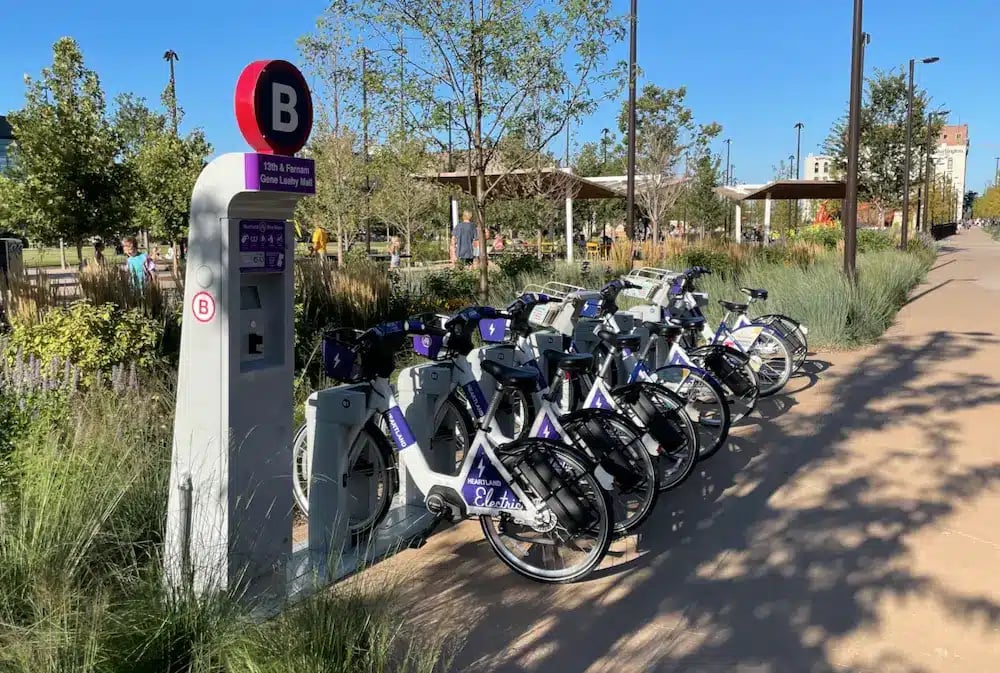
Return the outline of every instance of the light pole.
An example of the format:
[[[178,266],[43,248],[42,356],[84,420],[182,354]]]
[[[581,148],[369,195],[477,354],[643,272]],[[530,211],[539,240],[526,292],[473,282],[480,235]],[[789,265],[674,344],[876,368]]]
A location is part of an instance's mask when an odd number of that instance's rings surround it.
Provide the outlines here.
[[[946,110],[943,111],[935,111],[928,113],[926,145],[925,149],[926,161],[924,192],[925,211],[922,229],[929,231],[932,224],[932,216],[931,203],[932,199],[931,190],[931,176],[933,172],[933,158],[931,150],[932,134],[932,127],[935,116],[945,116],[951,112]]]
[[[996,187],[1000,181],[1000,157],[996,157],[996,167],[995,172],[994,187]]]
[[[724,141],[727,147],[726,153],[725,174],[724,185],[728,187],[730,183],[730,168],[731,142],[732,142],[731,138],[728,138]],[[730,214],[732,210],[732,204],[727,201],[725,224],[726,235],[728,236],[730,224]]]
[[[602,128],[602,172],[607,162],[607,153],[609,142],[609,138],[610,130],[607,128]]]
[[[629,236],[634,236],[635,175],[636,151],[636,78],[637,4],[637,0],[631,0],[630,17],[629,72],[628,107],[627,174],[627,200],[626,229]]]
[[[907,244],[909,216],[909,203],[911,160],[912,126],[914,91],[914,75],[916,59],[909,59],[908,99],[907,108],[906,143],[904,162],[904,179],[903,206],[900,249],[905,251]],[[939,57],[920,58],[920,63],[929,64],[939,61]]]
[[[856,280],[856,261],[858,189],[858,167],[860,136],[860,116],[862,100],[863,72],[863,54],[866,36],[863,30],[863,0],[854,0],[851,82],[848,129],[846,186],[843,213],[845,249],[844,268],[845,273],[852,282]]]
[[[795,179],[797,180],[801,179],[801,164],[800,160],[801,144],[801,132],[805,125],[801,122],[797,122],[794,126],[797,132],[795,163]],[[799,200],[795,198],[794,207],[794,225],[796,229],[798,225],[800,211],[799,206]]]

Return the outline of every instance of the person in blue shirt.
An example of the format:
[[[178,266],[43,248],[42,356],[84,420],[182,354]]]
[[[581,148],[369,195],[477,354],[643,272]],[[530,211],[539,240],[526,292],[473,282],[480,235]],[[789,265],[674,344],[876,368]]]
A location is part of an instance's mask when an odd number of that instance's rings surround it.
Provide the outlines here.
[[[123,250],[127,256],[127,260],[126,264],[134,282],[140,288],[145,286],[147,282],[151,282],[154,278],[155,270],[155,265],[148,254],[139,250],[137,239],[134,237],[127,237],[122,240]]]

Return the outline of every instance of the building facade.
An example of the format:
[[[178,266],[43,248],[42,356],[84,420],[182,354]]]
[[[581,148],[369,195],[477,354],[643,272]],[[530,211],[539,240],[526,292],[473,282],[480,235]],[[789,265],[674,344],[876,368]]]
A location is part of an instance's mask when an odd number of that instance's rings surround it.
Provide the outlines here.
[[[810,154],[804,160],[802,168],[802,179],[814,181],[827,181],[835,179],[833,175],[835,171],[833,158],[825,155],[814,155]]]
[[[932,157],[932,164],[933,168],[932,179],[937,179],[944,177],[951,185],[957,196],[957,202],[955,208],[955,221],[959,221],[962,217],[963,198],[966,190],[966,179],[967,159],[970,147],[967,124],[944,126],[941,131],[936,149]]]
[[[13,135],[11,127],[5,116],[0,115],[0,173],[6,172],[8,164],[8,149],[13,140]]]

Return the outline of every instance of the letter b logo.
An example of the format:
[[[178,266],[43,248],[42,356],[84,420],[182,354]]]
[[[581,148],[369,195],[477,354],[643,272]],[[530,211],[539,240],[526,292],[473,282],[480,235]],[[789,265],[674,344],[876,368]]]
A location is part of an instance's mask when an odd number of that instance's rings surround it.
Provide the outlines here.
[[[272,124],[275,131],[286,133],[293,133],[298,126],[298,113],[295,108],[297,101],[297,94],[295,89],[289,85],[274,81],[272,85]]]
[[[313,111],[310,92],[304,77],[294,65],[285,61],[256,61],[245,68],[237,85],[235,101],[237,116],[241,131],[251,146],[258,152],[285,155],[293,155],[305,145],[312,127]]]

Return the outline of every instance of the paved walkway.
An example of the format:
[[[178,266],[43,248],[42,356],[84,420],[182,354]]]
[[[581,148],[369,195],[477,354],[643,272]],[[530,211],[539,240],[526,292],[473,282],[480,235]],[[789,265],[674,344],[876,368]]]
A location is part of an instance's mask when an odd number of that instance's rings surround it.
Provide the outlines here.
[[[494,559],[473,522],[436,534],[423,549],[403,553],[370,571],[405,574],[414,621],[440,632],[469,629],[453,668],[463,671],[546,672],[819,673],[833,670],[884,673],[995,673],[1000,670],[1000,322],[1000,246],[978,230],[948,239],[927,283],[916,290],[894,326],[876,346],[850,353],[819,353],[813,374],[791,380],[788,394],[763,404],[763,419],[738,431],[728,447],[670,497],[662,499],[643,536],[617,547],[613,565],[584,583],[551,588],[516,578]]]

